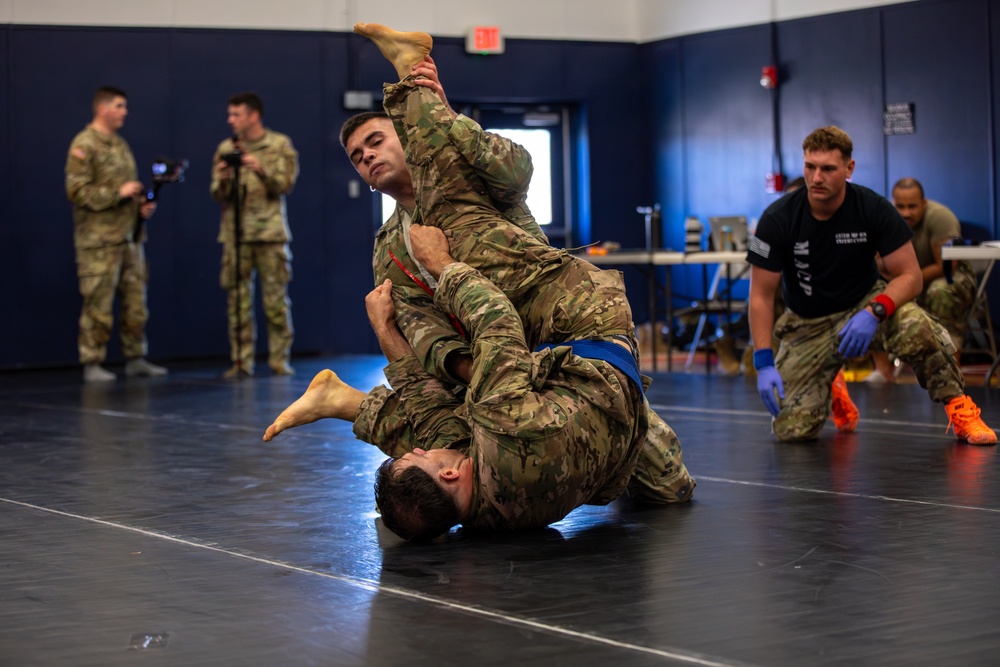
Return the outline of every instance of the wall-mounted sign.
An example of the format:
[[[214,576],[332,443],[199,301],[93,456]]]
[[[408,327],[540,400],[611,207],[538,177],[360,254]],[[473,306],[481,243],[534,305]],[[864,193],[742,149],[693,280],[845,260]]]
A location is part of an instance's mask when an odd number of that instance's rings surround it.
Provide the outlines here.
[[[502,54],[504,51],[504,40],[501,34],[498,26],[477,26],[470,29],[466,36],[466,51],[469,53],[485,55],[490,54]]]
[[[915,107],[914,103],[897,103],[885,105],[883,119],[884,135],[896,135],[911,134],[915,133]]]

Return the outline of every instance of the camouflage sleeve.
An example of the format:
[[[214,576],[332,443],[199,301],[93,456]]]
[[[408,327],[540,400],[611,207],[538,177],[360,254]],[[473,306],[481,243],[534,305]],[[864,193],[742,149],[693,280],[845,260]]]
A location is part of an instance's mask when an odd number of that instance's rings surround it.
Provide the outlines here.
[[[396,287],[394,281],[394,300],[397,324],[413,349],[416,357],[427,372],[436,377],[454,384],[465,384],[464,380],[451,376],[446,368],[446,359],[450,353],[471,355],[471,351],[468,343],[455,328],[448,315],[435,305],[432,297],[417,287]]]
[[[488,188],[491,199],[501,208],[505,205],[512,205],[523,201],[526,197],[533,170],[530,153],[522,146],[502,136],[487,132],[475,121],[463,115],[459,115],[453,123],[449,131],[449,137],[451,142],[476,170]]]
[[[372,264],[375,285],[381,285],[387,278],[392,281],[397,324],[409,342],[421,364],[431,375],[454,384],[465,384],[461,379],[450,376],[447,372],[445,361],[451,353],[471,355],[467,341],[456,331],[447,315],[434,305],[433,297],[423,290],[390,257],[390,249],[412,274],[417,271],[400,238],[398,215],[394,214],[383,226],[379,233],[374,247]]]
[[[526,528],[543,526],[558,520],[585,502],[608,502],[626,489],[644,434],[637,423],[636,409],[645,405],[621,389],[623,380],[608,364],[581,358],[565,346],[532,354],[527,350],[520,322],[510,301],[491,283],[468,265],[454,262],[443,271],[435,300],[444,308],[453,309],[470,331],[473,340],[474,360],[473,379],[467,391],[466,411],[471,433],[470,450],[476,474],[472,507],[463,524],[491,528]]]
[[[413,440],[405,445],[411,450],[416,446],[425,449],[467,445],[469,430],[467,422],[456,415],[456,411],[464,403],[449,387],[427,374],[414,356],[409,356],[389,364],[384,371],[390,385],[399,397],[398,403],[405,414],[406,420],[412,427]],[[386,452],[397,457],[402,454],[397,443],[396,447]]]
[[[225,180],[220,179],[215,166],[220,162],[223,151],[223,144],[220,145],[213,155],[211,166],[211,174],[210,193],[212,197],[216,202],[221,204],[226,202],[229,198],[231,194],[231,181],[227,179]]]
[[[261,178],[269,195],[274,196],[287,195],[291,193],[297,179],[299,169],[297,152],[289,139],[285,138],[278,145],[276,150],[268,151],[262,158],[262,171]]]
[[[934,209],[928,208],[928,212],[925,215],[925,224],[927,224],[930,230],[930,241],[932,246],[943,244],[946,241],[957,237],[961,237],[961,225],[958,219],[952,211],[943,205],[938,205]]]
[[[94,148],[74,142],[69,149],[65,169],[65,184],[67,196],[74,206],[94,211],[100,211],[116,207],[120,202],[119,189],[122,183],[101,182],[97,180],[94,162]]]
[[[441,276],[434,302],[443,310],[454,313],[465,326],[472,340],[473,376],[468,389],[469,402],[491,405],[518,398],[532,391],[533,362],[527,346],[522,323],[511,302],[496,286],[467,264],[456,262],[447,267]]]

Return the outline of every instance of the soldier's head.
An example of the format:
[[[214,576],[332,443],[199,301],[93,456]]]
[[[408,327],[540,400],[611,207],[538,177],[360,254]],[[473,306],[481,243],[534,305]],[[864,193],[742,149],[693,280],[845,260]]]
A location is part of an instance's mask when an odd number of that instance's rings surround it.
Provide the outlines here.
[[[245,92],[231,96],[228,101],[228,116],[227,121],[234,135],[241,139],[257,139],[263,132],[263,123],[264,107],[261,98],[253,92]]]
[[[853,143],[848,134],[836,126],[827,126],[816,129],[805,138],[802,145],[804,153],[820,151],[839,151],[845,161],[852,159]]]
[[[358,114],[348,119],[341,128],[340,141],[352,163],[364,181],[372,188],[405,203],[413,194],[412,180],[407,166],[403,149],[392,123],[387,114],[377,111],[371,111]]]
[[[854,163],[852,158],[853,144],[847,133],[834,125],[815,129],[802,143],[804,154],[804,177],[810,205],[839,206],[845,194],[847,181],[853,173]]]
[[[910,227],[915,228],[922,222],[926,212],[927,204],[923,188],[920,182],[913,178],[903,178],[896,182],[892,190],[892,196],[893,204]]]
[[[471,487],[471,459],[458,450],[443,449],[415,450],[397,459],[387,459],[378,469],[375,485],[376,502],[385,526],[406,540],[430,540],[446,532],[463,518],[458,507],[463,504],[464,492]]]
[[[127,107],[127,95],[122,89],[111,86],[102,86],[95,92],[92,103],[94,121],[108,131],[116,131],[122,127],[128,112]]]

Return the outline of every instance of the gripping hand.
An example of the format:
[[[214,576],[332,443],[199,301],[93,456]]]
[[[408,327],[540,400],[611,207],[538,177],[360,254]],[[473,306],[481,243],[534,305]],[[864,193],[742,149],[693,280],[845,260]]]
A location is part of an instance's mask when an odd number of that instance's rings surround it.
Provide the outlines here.
[[[765,406],[772,416],[776,416],[780,410],[779,402],[775,397],[775,390],[779,399],[784,399],[784,389],[781,377],[774,364],[774,358],[773,351],[769,349],[754,351],[754,365],[757,371],[757,387]]]
[[[873,338],[879,323],[877,318],[866,310],[862,310],[853,316],[837,334],[842,339],[838,349],[839,354],[848,359],[862,356],[867,353],[870,344]]]

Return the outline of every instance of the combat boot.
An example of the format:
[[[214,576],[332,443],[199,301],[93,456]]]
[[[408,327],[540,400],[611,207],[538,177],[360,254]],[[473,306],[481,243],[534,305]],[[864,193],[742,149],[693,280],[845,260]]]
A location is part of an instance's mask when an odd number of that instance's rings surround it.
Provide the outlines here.
[[[968,395],[964,395],[952,399],[944,406],[950,421],[948,429],[954,428],[955,435],[960,439],[964,440],[970,444],[981,445],[997,444],[997,437],[994,431],[985,424],[980,417],[981,411]]]
[[[728,336],[717,338],[715,347],[718,358],[718,366],[719,370],[722,374],[732,376],[739,375],[741,371],[741,366],[740,361],[736,356],[734,339]]]
[[[832,384],[832,402],[831,406],[832,418],[838,431],[845,433],[853,432],[858,424],[860,415],[859,411],[849,396],[846,380],[843,370],[839,370]]]
[[[110,382],[115,380],[117,376],[112,372],[105,369],[98,363],[91,363],[84,366],[83,376],[86,383]]]
[[[754,349],[752,343],[744,349],[741,365],[745,377],[753,379],[757,377],[757,372],[753,364],[753,355]]]
[[[167,375],[168,372],[166,368],[151,363],[143,357],[139,357],[130,359],[126,362],[125,371],[125,375],[129,377],[158,377]]]
[[[222,379],[240,379],[244,377],[252,377],[254,374],[254,367],[251,365],[243,365],[236,363],[222,374]]]

